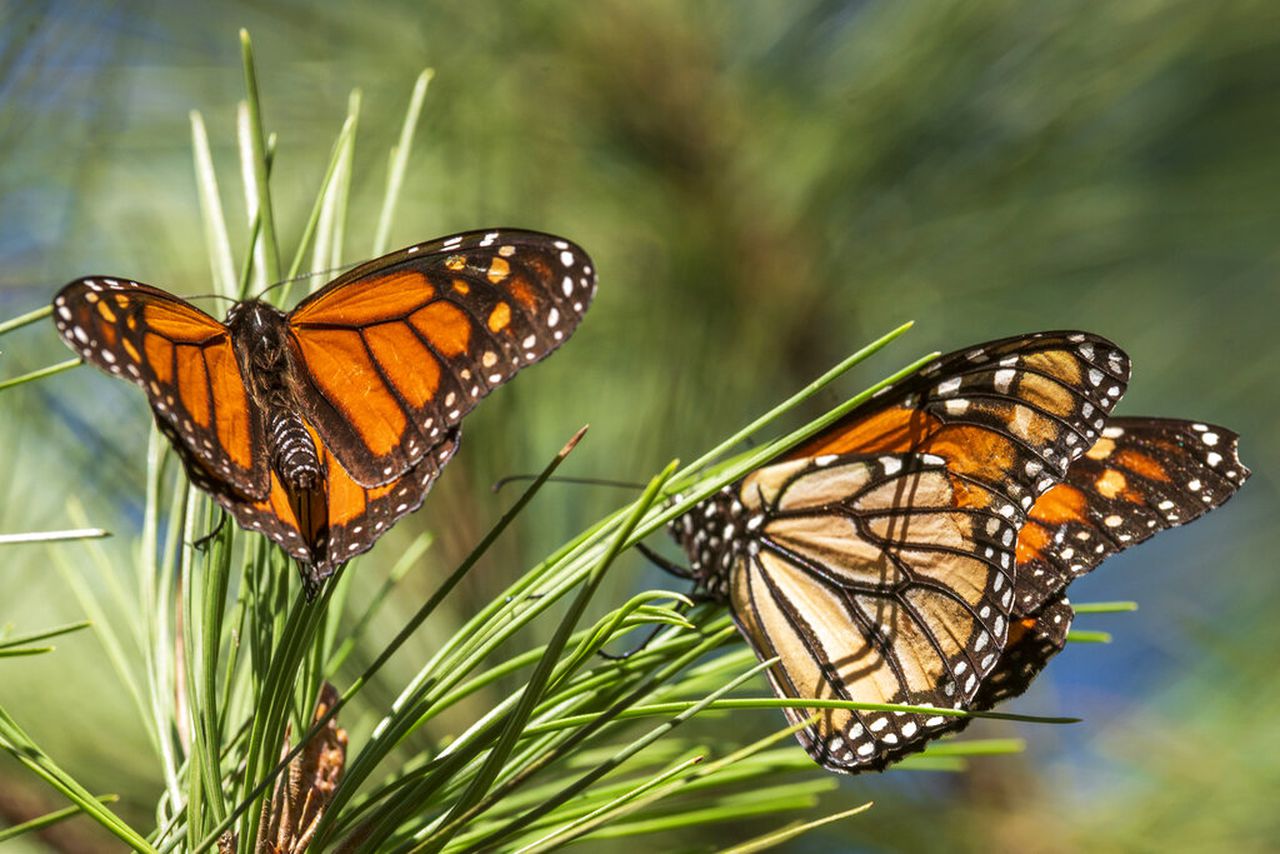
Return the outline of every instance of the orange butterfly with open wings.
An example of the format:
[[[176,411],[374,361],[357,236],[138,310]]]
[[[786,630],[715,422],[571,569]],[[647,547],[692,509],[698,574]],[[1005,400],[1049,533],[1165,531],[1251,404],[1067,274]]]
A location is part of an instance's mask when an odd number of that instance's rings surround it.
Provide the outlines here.
[[[117,277],[92,276],[71,282],[53,300],[55,325],[65,342],[88,362],[144,388],[158,424],[178,452],[193,483],[209,492],[244,528],[262,532],[299,561],[310,594],[343,563],[366,550],[400,518],[418,508],[438,474],[458,448],[461,418],[485,395],[521,369],[553,352],[575,330],[596,291],[596,273],[582,248],[553,235],[509,228],[464,233],[413,246],[357,266],[310,296],[287,314],[258,299],[235,304],[223,323],[164,290]]]

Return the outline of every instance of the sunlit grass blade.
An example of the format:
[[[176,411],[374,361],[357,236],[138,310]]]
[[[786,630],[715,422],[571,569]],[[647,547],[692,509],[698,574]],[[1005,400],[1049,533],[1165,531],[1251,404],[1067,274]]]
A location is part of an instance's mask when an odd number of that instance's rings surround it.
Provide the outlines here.
[[[538,818],[578,794],[588,786],[626,761],[656,740],[712,704],[719,698],[729,692],[775,663],[776,658],[761,663],[734,678],[701,700],[684,709],[664,723],[623,747],[608,759],[539,805],[494,832],[476,845],[481,848],[495,845]],[[425,851],[434,850],[430,836],[425,844],[414,851]]]
[[[11,379],[0,381],[0,391],[61,373],[83,364],[83,360],[77,357],[45,367]]]
[[[964,738],[947,738],[930,744],[924,752],[918,755],[923,757],[1012,755],[1026,751],[1026,743],[1024,739],[1014,738],[992,738],[986,739]]]
[[[817,828],[840,821],[865,812],[873,806],[873,802],[867,802],[859,806],[811,821],[794,823],[775,831],[723,850],[723,854],[750,854],[771,849]]]
[[[956,756],[930,756],[919,754],[906,757],[894,765],[894,769],[902,771],[918,771],[952,773],[959,773],[967,770],[971,767],[965,758]]]
[[[1112,642],[1112,636],[1109,632],[1098,631],[1080,630],[1072,629],[1067,634],[1067,643],[1107,644]]]
[[[455,818],[452,825],[448,824],[421,850],[428,851],[439,850],[459,828],[469,809],[479,801],[494,783],[522,734],[534,708],[541,699],[568,639],[607,571],[646,511],[658,497],[662,487],[675,471],[677,465],[673,463],[653,479],[609,548],[586,579],[555,632],[526,687],[520,701],[512,712],[497,744],[491,751],[488,759],[475,776],[471,785],[455,803],[452,814]]]
[[[53,646],[45,646],[43,647],[26,647],[0,648],[0,658],[23,657],[45,654],[53,652],[56,648]]]
[[[347,689],[326,715],[317,720],[270,772],[266,774],[228,816],[205,836],[197,847],[202,850],[215,844],[218,838],[258,798],[262,795],[293,758],[299,754],[310,740],[372,679],[468,573],[536,494],[582,439],[588,429],[584,426],[560,450],[539,476],[481,540],[473,550],[441,584],[369,666]],[[324,838],[321,834],[326,825],[339,810],[344,789],[353,778],[354,767],[349,767],[315,837],[318,842]],[[369,771],[380,761],[378,756],[368,764]],[[385,717],[378,727],[386,727],[391,720]],[[367,748],[356,760],[368,759]]]
[[[28,833],[38,832],[66,820],[83,814],[83,810],[77,806],[71,806],[7,828],[0,829],[0,844]],[[119,796],[114,794],[99,795],[94,799],[103,805],[114,803],[119,800]]]
[[[81,528],[55,531],[0,534],[0,545],[8,545],[24,543],[73,541],[92,539],[99,539],[111,536],[110,532],[99,528]]]
[[[690,463],[674,476],[676,480],[683,479],[699,470],[820,391],[852,368],[904,334],[914,325],[914,321],[909,321],[894,329],[844,359],[772,409],[766,412]]]
[[[1073,602],[1071,606],[1077,615],[1082,614],[1103,614],[1133,612],[1139,610],[1139,604],[1135,601],[1109,601],[1107,602],[1077,603]]]
[[[719,710],[728,709],[824,708],[863,711],[880,711],[1017,721],[1044,724],[1069,724],[1081,722],[1077,717],[1036,716],[999,712],[940,708],[936,707],[806,698],[759,697],[715,700],[708,708]],[[618,714],[618,719],[627,719],[674,714],[686,710],[695,704],[690,701],[651,704],[636,706]],[[554,721],[530,725],[526,731],[529,735],[576,727],[594,720],[595,714],[586,715],[564,716]]]
[[[334,143],[327,167],[289,268],[285,276],[285,282],[280,289],[279,304],[288,305],[288,296],[295,279],[299,274],[308,250],[327,203],[332,206],[336,188],[333,182],[342,161],[349,147],[348,143],[354,131],[355,123],[354,117],[349,116],[344,122]]]
[[[376,257],[385,254],[388,248],[395,207],[403,184],[414,135],[417,127],[428,86],[434,75],[434,70],[429,68],[422,71],[416,81],[405,116],[398,141],[392,150],[389,162],[386,189],[375,235],[372,255]]]
[[[311,271],[336,271],[342,265],[345,220],[351,176],[354,162],[356,136],[358,129],[361,100],[360,90],[356,89],[349,96],[346,123],[349,127],[339,151],[334,174],[323,196],[323,202],[313,244]],[[313,276],[309,281],[307,291],[312,292],[326,280],[327,276]]]
[[[234,299],[238,293],[237,277],[217,180],[204,121],[199,111],[192,110],[189,115],[192,132],[192,143],[196,181],[211,275],[215,292]]]
[[[516,854],[533,854],[554,849],[590,832],[595,828],[607,822],[639,797],[668,782],[702,761],[703,756],[694,756],[656,775],[584,816],[559,827],[554,832],[516,850]]]
[[[268,282],[277,282],[280,277],[280,255],[277,241],[273,208],[269,182],[268,145],[263,123],[259,89],[251,41],[247,29],[240,31],[241,50],[247,97],[247,129],[254,193],[257,207],[250,209],[260,217],[263,250],[264,276]]]
[[[597,830],[592,837],[596,839],[612,839],[657,833],[671,833],[692,827],[702,827],[712,824],[741,821],[747,818],[811,809],[817,806],[819,794],[835,787],[835,780],[812,780],[771,787],[760,788],[749,792],[724,796],[711,806],[615,823]]]
[[[108,619],[106,610],[98,597],[59,549],[50,552],[54,565],[72,591],[79,605],[88,617],[94,632],[97,636],[117,677],[125,687],[144,720],[151,720],[143,694],[131,664],[131,658]],[[147,728],[158,751],[158,734]]]
[[[327,661],[327,678],[333,678],[356,646],[363,638],[367,630],[394,589],[418,562],[433,543],[434,538],[430,533],[424,533],[415,539],[398,559],[353,626],[345,632],[342,641]]]

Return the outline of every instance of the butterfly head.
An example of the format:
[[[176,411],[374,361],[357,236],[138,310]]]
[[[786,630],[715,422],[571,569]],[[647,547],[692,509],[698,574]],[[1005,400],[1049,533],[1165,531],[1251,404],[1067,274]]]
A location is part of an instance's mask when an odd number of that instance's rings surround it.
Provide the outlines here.
[[[231,332],[236,351],[252,368],[250,375],[268,375],[277,373],[283,369],[288,350],[286,314],[268,303],[257,299],[236,303],[228,313],[225,322]]]

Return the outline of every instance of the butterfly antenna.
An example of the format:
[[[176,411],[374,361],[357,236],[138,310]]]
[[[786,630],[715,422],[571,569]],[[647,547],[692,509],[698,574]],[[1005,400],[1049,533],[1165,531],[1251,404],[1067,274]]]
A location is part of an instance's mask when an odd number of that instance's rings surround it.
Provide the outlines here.
[[[278,281],[266,287],[253,298],[260,299],[272,290],[294,282],[308,280],[316,276],[324,275],[326,276],[337,273],[345,272],[365,262],[358,262],[330,268],[311,271],[289,278]]]
[[[234,303],[238,301],[231,297],[220,294],[208,293],[210,294],[200,294],[187,296],[184,298],[188,301],[207,299],[216,299],[225,300]]]
[[[553,482],[635,489],[643,489],[646,485],[628,481],[620,480],[558,476],[547,477],[547,482]],[[495,482],[491,488],[492,492],[496,493],[509,483],[534,480],[538,476],[531,474],[517,474],[504,477]]]

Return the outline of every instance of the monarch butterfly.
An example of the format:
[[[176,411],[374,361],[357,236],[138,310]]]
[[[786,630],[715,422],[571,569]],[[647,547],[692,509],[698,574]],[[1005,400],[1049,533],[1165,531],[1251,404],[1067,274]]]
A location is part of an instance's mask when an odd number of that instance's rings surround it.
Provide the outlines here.
[[[1108,418],[1128,384],[1129,360],[1122,350],[1101,337],[1081,332],[1044,332],[985,343],[944,356],[872,399],[809,441],[702,502],[672,523],[672,534],[686,552],[698,593],[727,603],[739,628],[760,659],[780,659],[767,673],[776,693],[783,697],[834,699],[964,709],[983,708],[1022,691],[1064,642],[1073,613],[1062,592],[1070,581],[1115,552],[1168,527],[1190,520],[1229,498],[1249,474],[1235,455],[1236,437],[1223,429],[1174,421]],[[813,760],[843,774],[881,768],[964,724],[961,718],[926,714],[797,708],[785,710],[792,723],[818,718],[796,733]]]
[[[55,324],[63,340],[86,361],[144,388],[158,425],[179,453],[191,482],[210,493],[244,528],[262,532],[298,561],[310,594],[345,561],[367,550],[400,518],[418,508],[439,472],[458,448],[461,418],[484,396],[521,368],[553,352],[577,327],[597,288],[592,261],[580,247],[553,235],[501,228],[463,233],[412,246],[355,267],[307,298],[286,314],[259,299],[234,304],[223,323],[164,290],[122,278],[95,276],[69,282],[53,300]]]

